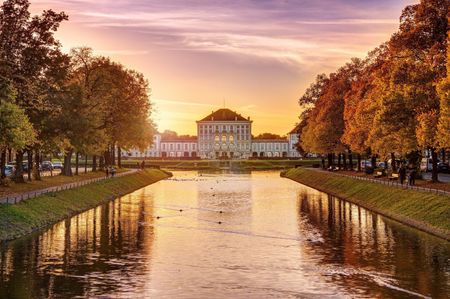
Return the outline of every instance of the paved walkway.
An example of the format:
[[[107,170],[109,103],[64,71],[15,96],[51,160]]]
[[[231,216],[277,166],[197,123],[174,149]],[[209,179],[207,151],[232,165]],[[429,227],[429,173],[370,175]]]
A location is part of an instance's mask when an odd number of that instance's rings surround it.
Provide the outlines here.
[[[21,193],[11,194],[4,197],[0,197],[0,204],[14,204],[18,203],[23,200],[34,198],[38,196],[52,192],[56,192],[75,188],[111,178],[112,177],[106,178],[108,177],[101,176],[101,177],[80,181],[65,184],[47,188],[30,191]],[[119,177],[131,174],[138,171],[134,169],[125,172],[117,173],[114,177]]]
[[[437,194],[450,195],[450,192],[442,190],[432,188],[428,188],[416,186],[412,186],[405,184],[403,184],[403,185],[396,181],[386,180],[382,180],[368,177],[352,175],[344,174],[337,172],[331,172],[334,174],[341,176],[349,177],[355,179],[366,181],[369,181],[375,183],[391,186],[403,189],[408,189],[421,191],[435,193]],[[320,169],[315,168],[311,168],[319,171],[328,172],[328,171]]]

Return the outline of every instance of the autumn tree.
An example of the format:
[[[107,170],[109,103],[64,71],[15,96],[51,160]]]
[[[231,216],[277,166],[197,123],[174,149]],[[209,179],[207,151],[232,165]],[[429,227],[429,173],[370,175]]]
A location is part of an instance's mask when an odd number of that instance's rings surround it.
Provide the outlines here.
[[[438,93],[440,100],[440,113],[437,128],[437,138],[439,145],[444,151],[444,157],[445,155],[445,150],[450,151],[450,42],[447,45],[447,69],[446,76],[439,82],[438,87]],[[450,31],[449,33],[447,41],[450,39]]]
[[[336,72],[331,74],[328,78],[321,75],[301,99],[301,101],[313,103],[314,101],[314,106],[308,114],[308,123],[303,129],[301,135],[301,146],[307,151],[325,154],[328,154],[329,165],[331,160],[330,156],[333,152],[338,154],[338,163],[340,167],[341,156],[343,158],[344,166],[346,168],[346,156],[345,152],[347,148],[341,141],[344,130],[344,99],[345,95],[350,89],[351,83],[355,78],[361,61],[355,58],[352,62],[347,64]],[[304,96],[309,94],[311,96]]]

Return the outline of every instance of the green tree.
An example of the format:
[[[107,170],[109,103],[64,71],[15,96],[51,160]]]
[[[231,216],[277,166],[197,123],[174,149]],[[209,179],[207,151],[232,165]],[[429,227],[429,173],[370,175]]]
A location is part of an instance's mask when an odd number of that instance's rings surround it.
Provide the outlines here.
[[[7,62],[9,66],[6,73],[1,74],[12,82],[13,86],[17,91],[16,104],[24,109],[39,136],[41,131],[42,117],[47,108],[51,107],[47,96],[54,82],[53,75],[61,75],[59,69],[65,66],[59,62],[65,59],[60,50],[60,44],[54,37],[54,33],[58,28],[60,23],[67,19],[67,15],[49,10],[44,11],[41,15],[32,17],[29,11],[29,0],[8,0],[3,2],[0,8],[0,60]],[[22,167],[23,153],[21,149],[16,154],[17,169],[15,177],[16,182],[23,181],[23,171]]]
[[[8,148],[15,150],[22,150],[28,145],[33,143],[35,139],[35,132],[30,122],[23,109],[16,105],[8,101],[0,100],[0,133],[1,131],[0,138],[1,164],[1,177],[5,178],[5,150]]]

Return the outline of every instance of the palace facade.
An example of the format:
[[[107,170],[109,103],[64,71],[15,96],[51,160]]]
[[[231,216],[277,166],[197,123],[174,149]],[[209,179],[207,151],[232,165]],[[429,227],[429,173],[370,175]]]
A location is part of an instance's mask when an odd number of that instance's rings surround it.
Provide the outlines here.
[[[239,114],[229,109],[224,108],[213,112],[197,122],[197,139],[181,139],[177,138],[167,139],[162,138],[160,134],[155,134],[153,141],[153,145],[142,152],[138,150],[134,149],[122,152],[122,156],[148,158],[190,158],[213,159],[227,158],[232,159],[244,159],[260,157],[273,157],[296,158],[301,157],[296,148],[299,137],[297,127],[289,132],[286,139],[252,139],[252,121],[249,116],[246,118]]]

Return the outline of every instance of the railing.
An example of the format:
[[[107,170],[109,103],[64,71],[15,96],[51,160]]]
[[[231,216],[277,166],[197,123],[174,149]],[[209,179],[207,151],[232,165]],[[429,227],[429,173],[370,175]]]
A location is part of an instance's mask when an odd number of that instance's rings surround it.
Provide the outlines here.
[[[39,190],[21,193],[19,194],[12,194],[2,198],[0,198],[0,204],[15,204],[20,202],[24,200],[35,198],[39,196],[51,193],[63,191],[83,186],[112,178],[111,176],[107,177],[99,177],[81,181],[77,182],[70,183],[58,186],[51,187]],[[118,173],[113,177],[119,177],[127,175],[137,171],[133,170],[130,171]]]
[[[418,186],[414,186],[406,184],[401,184],[397,182],[389,180],[382,180],[371,178],[352,175],[344,174],[333,172],[334,174],[355,179],[381,184],[399,188],[404,189],[408,189],[422,191],[433,193],[446,195],[450,195],[450,192],[448,191],[431,188],[420,187]]]

